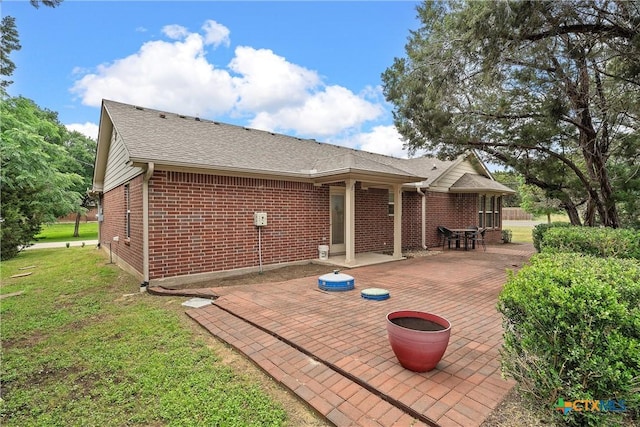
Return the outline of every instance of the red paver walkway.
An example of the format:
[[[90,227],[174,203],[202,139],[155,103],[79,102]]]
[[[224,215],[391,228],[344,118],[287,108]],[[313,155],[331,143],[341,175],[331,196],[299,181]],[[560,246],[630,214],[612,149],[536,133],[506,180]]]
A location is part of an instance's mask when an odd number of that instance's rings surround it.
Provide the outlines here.
[[[498,295],[506,279],[506,270],[519,268],[534,251],[531,245],[488,246],[487,251],[446,251],[437,255],[348,270],[355,279],[356,290],[344,292],[325,292],[318,289],[316,276],[279,283],[215,288],[207,290],[221,296],[211,306],[186,311],[190,316],[213,334],[238,349],[273,377],[307,402],[335,425],[394,426],[414,425],[479,426],[493,409],[500,403],[515,383],[501,379],[499,353],[502,340],[501,319],[495,308]],[[386,313],[400,309],[410,309],[434,312],[447,318],[452,324],[451,339],[444,357],[435,370],[427,373],[415,373],[400,367],[388,343],[385,320]],[[369,287],[378,287],[390,290],[391,299],[383,301],[362,300],[359,290]]]

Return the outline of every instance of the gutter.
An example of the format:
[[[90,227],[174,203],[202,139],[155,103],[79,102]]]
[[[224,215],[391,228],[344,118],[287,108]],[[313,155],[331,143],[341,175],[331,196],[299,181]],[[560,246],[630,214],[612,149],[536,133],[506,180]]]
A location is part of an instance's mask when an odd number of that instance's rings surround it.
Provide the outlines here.
[[[426,240],[426,195],[420,187],[416,187],[417,194],[420,194],[422,200],[421,201],[421,244],[423,249],[427,251]]]
[[[143,178],[143,254],[143,282],[140,287],[141,292],[145,291],[149,285],[149,181],[153,175],[155,166],[153,162],[149,162],[146,167]]]

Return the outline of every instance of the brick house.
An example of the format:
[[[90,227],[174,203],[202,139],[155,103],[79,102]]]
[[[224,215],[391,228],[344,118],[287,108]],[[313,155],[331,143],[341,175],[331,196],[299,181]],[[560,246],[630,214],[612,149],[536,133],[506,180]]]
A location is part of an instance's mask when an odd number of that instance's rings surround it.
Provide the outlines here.
[[[144,284],[181,283],[201,281],[219,274],[257,270],[258,265],[272,266],[318,259],[320,245],[328,245],[331,255],[340,255],[342,265],[356,265],[360,254],[385,253],[392,259],[401,259],[403,249],[438,246],[437,225],[454,228],[476,225],[487,228],[486,241],[499,242],[501,238],[501,196],[513,191],[495,181],[479,159],[472,153],[450,162],[427,157],[400,159],[288,136],[105,100],[102,105],[94,176],[93,191],[99,195],[99,236],[101,245],[119,265],[138,276]],[[266,227],[255,226],[254,213],[266,213]]]

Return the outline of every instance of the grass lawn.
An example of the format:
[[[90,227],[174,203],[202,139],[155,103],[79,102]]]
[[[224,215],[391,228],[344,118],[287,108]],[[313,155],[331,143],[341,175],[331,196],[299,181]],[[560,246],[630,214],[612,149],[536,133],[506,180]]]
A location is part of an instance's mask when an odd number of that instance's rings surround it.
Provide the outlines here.
[[[24,251],[16,258],[2,263],[2,295],[19,292],[23,294],[2,298],[0,307],[2,348],[0,424],[4,426],[58,426],[81,425],[109,426],[140,425],[213,426],[284,425],[288,414],[282,404],[271,396],[254,375],[241,368],[235,369],[213,349],[212,339],[192,328],[180,304],[184,299],[155,297],[139,291],[139,282],[109,262],[102,252],[89,247]],[[31,271],[30,276],[15,278],[10,276]]]
[[[512,231],[512,243],[533,243],[532,237],[532,233],[533,227],[529,226],[509,226],[503,228]]]
[[[73,237],[73,234],[75,225],[72,221],[71,223],[56,223],[43,225],[42,229],[39,235],[36,236],[38,243],[53,242],[65,242],[89,240],[98,240],[98,222],[81,222],[79,225],[79,237]]]
[[[532,234],[533,226],[519,226],[504,226],[504,229],[511,230],[512,232],[512,243],[533,243]],[[551,214],[551,222],[570,222],[568,216],[564,214]],[[546,223],[547,219],[546,214],[541,216],[536,216],[535,219]]]

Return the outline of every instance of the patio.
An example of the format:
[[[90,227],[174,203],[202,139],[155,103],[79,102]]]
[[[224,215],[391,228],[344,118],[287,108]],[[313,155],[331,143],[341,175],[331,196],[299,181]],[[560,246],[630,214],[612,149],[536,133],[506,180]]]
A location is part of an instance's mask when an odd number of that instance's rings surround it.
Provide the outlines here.
[[[230,344],[336,425],[396,426],[401,425],[479,426],[515,384],[501,378],[499,356],[502,338],[501,319],[495,308],[497,297],[506,279],[506,269],[518,269],[534,251],[531,245],[489,245],[486,251],[445,251],[436,255],[350,269],[345,272],[355,278],[356,290],[344,292],[325,292],[318,289],[316,276],[279,283],[193,290],[195,295],[215,294],[220,296],[212,305],[187,311],[188,315],[217,337]],[[421,374],[406,370],[399,365],[388,343],[385,322],[386,313],[399,309],[412,309],[435,312],[452,322],[452,334],[447,351],[435,370]],[[370,286],[389,289],[391,298],[383,301],[364,300],[359,291]]]

